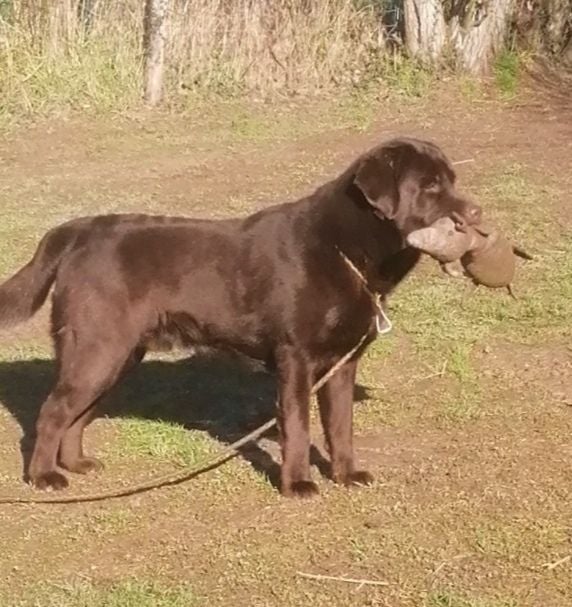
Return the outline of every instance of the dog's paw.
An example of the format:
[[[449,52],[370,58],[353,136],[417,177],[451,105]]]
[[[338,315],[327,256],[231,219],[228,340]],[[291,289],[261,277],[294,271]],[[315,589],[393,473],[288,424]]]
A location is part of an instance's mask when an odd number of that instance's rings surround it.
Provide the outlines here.
[[[282,489],[282,494],[287,497],[294,497],[306,499],[311,498],[319,494],[319,490],[317,484],[312,481],[302,480],[304,481],[297,481],[289,484],[289,486]]]
[[[49,471],[30,478],[30,482],[36,489],[43,490],[61,490],[67,488],[69,485],[67,478],[62,474],[56,471]]]
[[[69,471],[78,474],[85,474],[101,472],[104,468],[103,463],[95,458],[87,457],[83,457],[71,462],[62,462],[62,466]]]
[[[334,480],[338,483],[348,487],[352,487],[369,486],[374,482],[374,478],[368,471],[363,470],[361,471],[355,471],[348,473],[344,475],[337,476]]]
[[[372,474],[365,470],[361,470],[359,471],[355,471],[348,476],[347,484],[355,486],[368,486],[373,484],[374,478]]]

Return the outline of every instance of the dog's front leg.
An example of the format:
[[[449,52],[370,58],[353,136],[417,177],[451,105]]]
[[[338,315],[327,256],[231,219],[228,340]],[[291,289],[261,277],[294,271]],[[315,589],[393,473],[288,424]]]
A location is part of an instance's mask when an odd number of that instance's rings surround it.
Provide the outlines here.
[[[294,349],[289,348],[282,351],[278,359],[279,392],[278,407],[278,418],[282,451],[281,482],[281,493],[285,496],[310,497],[318,493],[317,485],[310,479],[310,455],[309,410],[312,379],[311,366],[298,355]]]
[[[321,418],[327,445],[331,460],[331,471],[332,479],[337,483],[348,486],[357,485],[369,485],[374,479],[369,472],[355,469],[353,445],[353,397],[357,365],[357,361],[350,361],[341,367],[318,393],[318,400]]]

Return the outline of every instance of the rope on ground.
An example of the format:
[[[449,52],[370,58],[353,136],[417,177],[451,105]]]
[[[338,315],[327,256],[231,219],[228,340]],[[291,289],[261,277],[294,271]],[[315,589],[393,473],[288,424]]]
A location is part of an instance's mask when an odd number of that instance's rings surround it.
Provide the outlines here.
[[[0,497],[0,504],[63,504],[93,502],[125,497],[168,486],[180,484],[218,467],[236,456],[240,448],[246,444],[255,441],[277,424],[275,418],[266,422],[251,432],[229,445],[219,453],[195,466],[186,468],[180,471],[153,478],[148,481],[135,484],[125,488],[83,495],[23,496],[13,496]],[[334,374],[356,354],[367,338],[369,332],[366,332],[359,341],[355,347],[348,352],[315,383],[311,390],[312,395],[324,386]]]

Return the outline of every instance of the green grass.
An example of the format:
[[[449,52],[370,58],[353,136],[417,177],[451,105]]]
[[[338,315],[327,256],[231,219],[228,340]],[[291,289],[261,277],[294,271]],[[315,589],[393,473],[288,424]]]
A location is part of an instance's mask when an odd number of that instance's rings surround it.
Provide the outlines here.
[[[465,100],[473,104],[483,98],[483,83],[474,77],[467,75],[460,75],[458,79],[459,92]]]
[[[132,36],[130,43],[117,46],[100,36],[84,41],[69,53],[63,50],[52,54],[48,51],[36,52],[30,39],[16,33],[7,42],[5,51],[0,59],[0,87],[3,92],[3,99],[0,105],[0,128],[10,126],[22,120],[57,115],[63,115],[78,111],[94,113],[123,112],[140,104],[141,65],[135,50],[136,46]]]
[[[425,96],[428,92],[431,85],[435,80],[436,73],[405,57],[395,55],[392,60],[388,60],[384,65],[382,72],[384,81],[388,86],[391,92],[405,98],[419,98]]]
[[[559,554],[566,549],[566,545],[568,541],[568,532],[566,528],[546,520],[529,520],[516,518],[512,520],[491,519],[479,522],[475,529],[473,542],[474,548],[489,558],[506,562],[513,561],[521,565],[531,567],[540,566],[544,563],[534,562],[537,554]]]
[[[456,389],[454,388],[447,392],[440,400],[440,410],[436,416],[436,421],[440,421],[446,424],[455,424],[471,422],[479,418],[481,413],[480,408],[482,397],[482,391],[477,384],[467,385],[460,384]]]
[[[476,379],[475,373],[471,361],[471,348],[465,344],[456,344],[452,346],[450,354],[448,358],[448,369],[461,383],[473,383]]]
[[[167,588],[161,585],[134,579],[105,585],[97,585],[86,582],[66,585],[58,583],[51,584],[48,582],[36,591],[29,591],[27,598],[21,599],[5,598],[2,604],[6,607],[45,607],[49,606],[66,607],[192,607],[201,604],[198,598],[190,587],[184,585]]]
[[[426,607],[518,607],[517,601],[512,600],[481,598],[474,598],[462,596],[458,594],[446,591],[433,593],[426,599]]]
[[[494,72],[496,84],[501,96],[506,99],[512,99],[517,93],[520,80],[521,65],[522,59],[520,55],[514,51],[504,50],[499,55],[495,62],[494,68]]]
[[[97,536],[117,534],[125,531],[134,523],[134,511],[127,509],[117,508],[102,510],[88,514],[85,521],[81,521],[80,528],[81,532],[87,531]]]
[[[225,119],[217,126],[212,124],[229,143],[242,146],[246,143],[256,143],[281,140],[288,141],[307,138],[313,134],[321,131],[333,124],[338,129],[351,129],[357,131],[365,131],[373,123],[379,104],[375,90],[370,87],[356,91],[342,91],[333,98],[307,100],[302,103],[294,101],[284,108],[275,105],[251,104],[242,99],[219,101],[216,105],[216,114],[220,117],[222,108]],[[212,106],[206,108],[204,103],[198,102],[187,110],[193,115],[198,111],[212,112]],[[292,112],[297,109],[295,120]]]
[[[135,458],[149,458],[156,462],[167,461],[183,466],[192,465],[215,452],[213,442],[202,433],[190,431],[179,424],[152,420],[145,420],[130,418],[116,421],[117,431],[117,437],[112,447],[114,456],[118,458],[130,457]]]

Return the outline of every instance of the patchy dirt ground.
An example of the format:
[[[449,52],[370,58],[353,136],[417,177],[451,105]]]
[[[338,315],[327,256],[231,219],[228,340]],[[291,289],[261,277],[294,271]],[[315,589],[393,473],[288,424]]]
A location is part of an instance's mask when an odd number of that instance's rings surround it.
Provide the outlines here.
[[[519,266],[516,303],[498,291],[467,294],[465,284],[444,278],[428,260],[391,302],[396,332],[376,343],[362,363],[356,408],[357,447],[360,458],[379,478],[374,488],[347,492],[321,480],[322,496],[309,503],[280,499],[272,485],[276,449],[270,438],[222,467],[181,486],[108,502],[63,506],[0,506],[0,598],[2,605],[237,605],[328,605],[456,607],[572,606],[571,460],[572,456],[572,205],[572,122],[568,107],[532,92],[511,103],[440,93],[428,100],[390,108],[354,101],[334,106],[210,110],[193,117],[148,116],[51,124],[13,133],[0,144],[0,268],[6,277],[28,259],[44,229],[79,214],[130,210],[215,217],[237,214],[303,194],[340,171],[368,146],[398,133],[429,137],[441,144],[458,166],[459,182],[483,204],[488,214],[535,255],[535,261]],[[88,448],[104,460],[108,470],[96,477],[72,479],[72,491],[86,493],[125,485],[195,463],[271,415],[274,385],[263,372],[232,361],[187,359],[181,353],[149,359],[108,399],[106,413],[88,429]],[[4,333],[0,351],[0,495],[32,495],[21,480],[23,455],[30,448],[27,434],[53,374],[45,308],[32,322]],[[385,586],[308,578],[303,573],[386,582]]]

